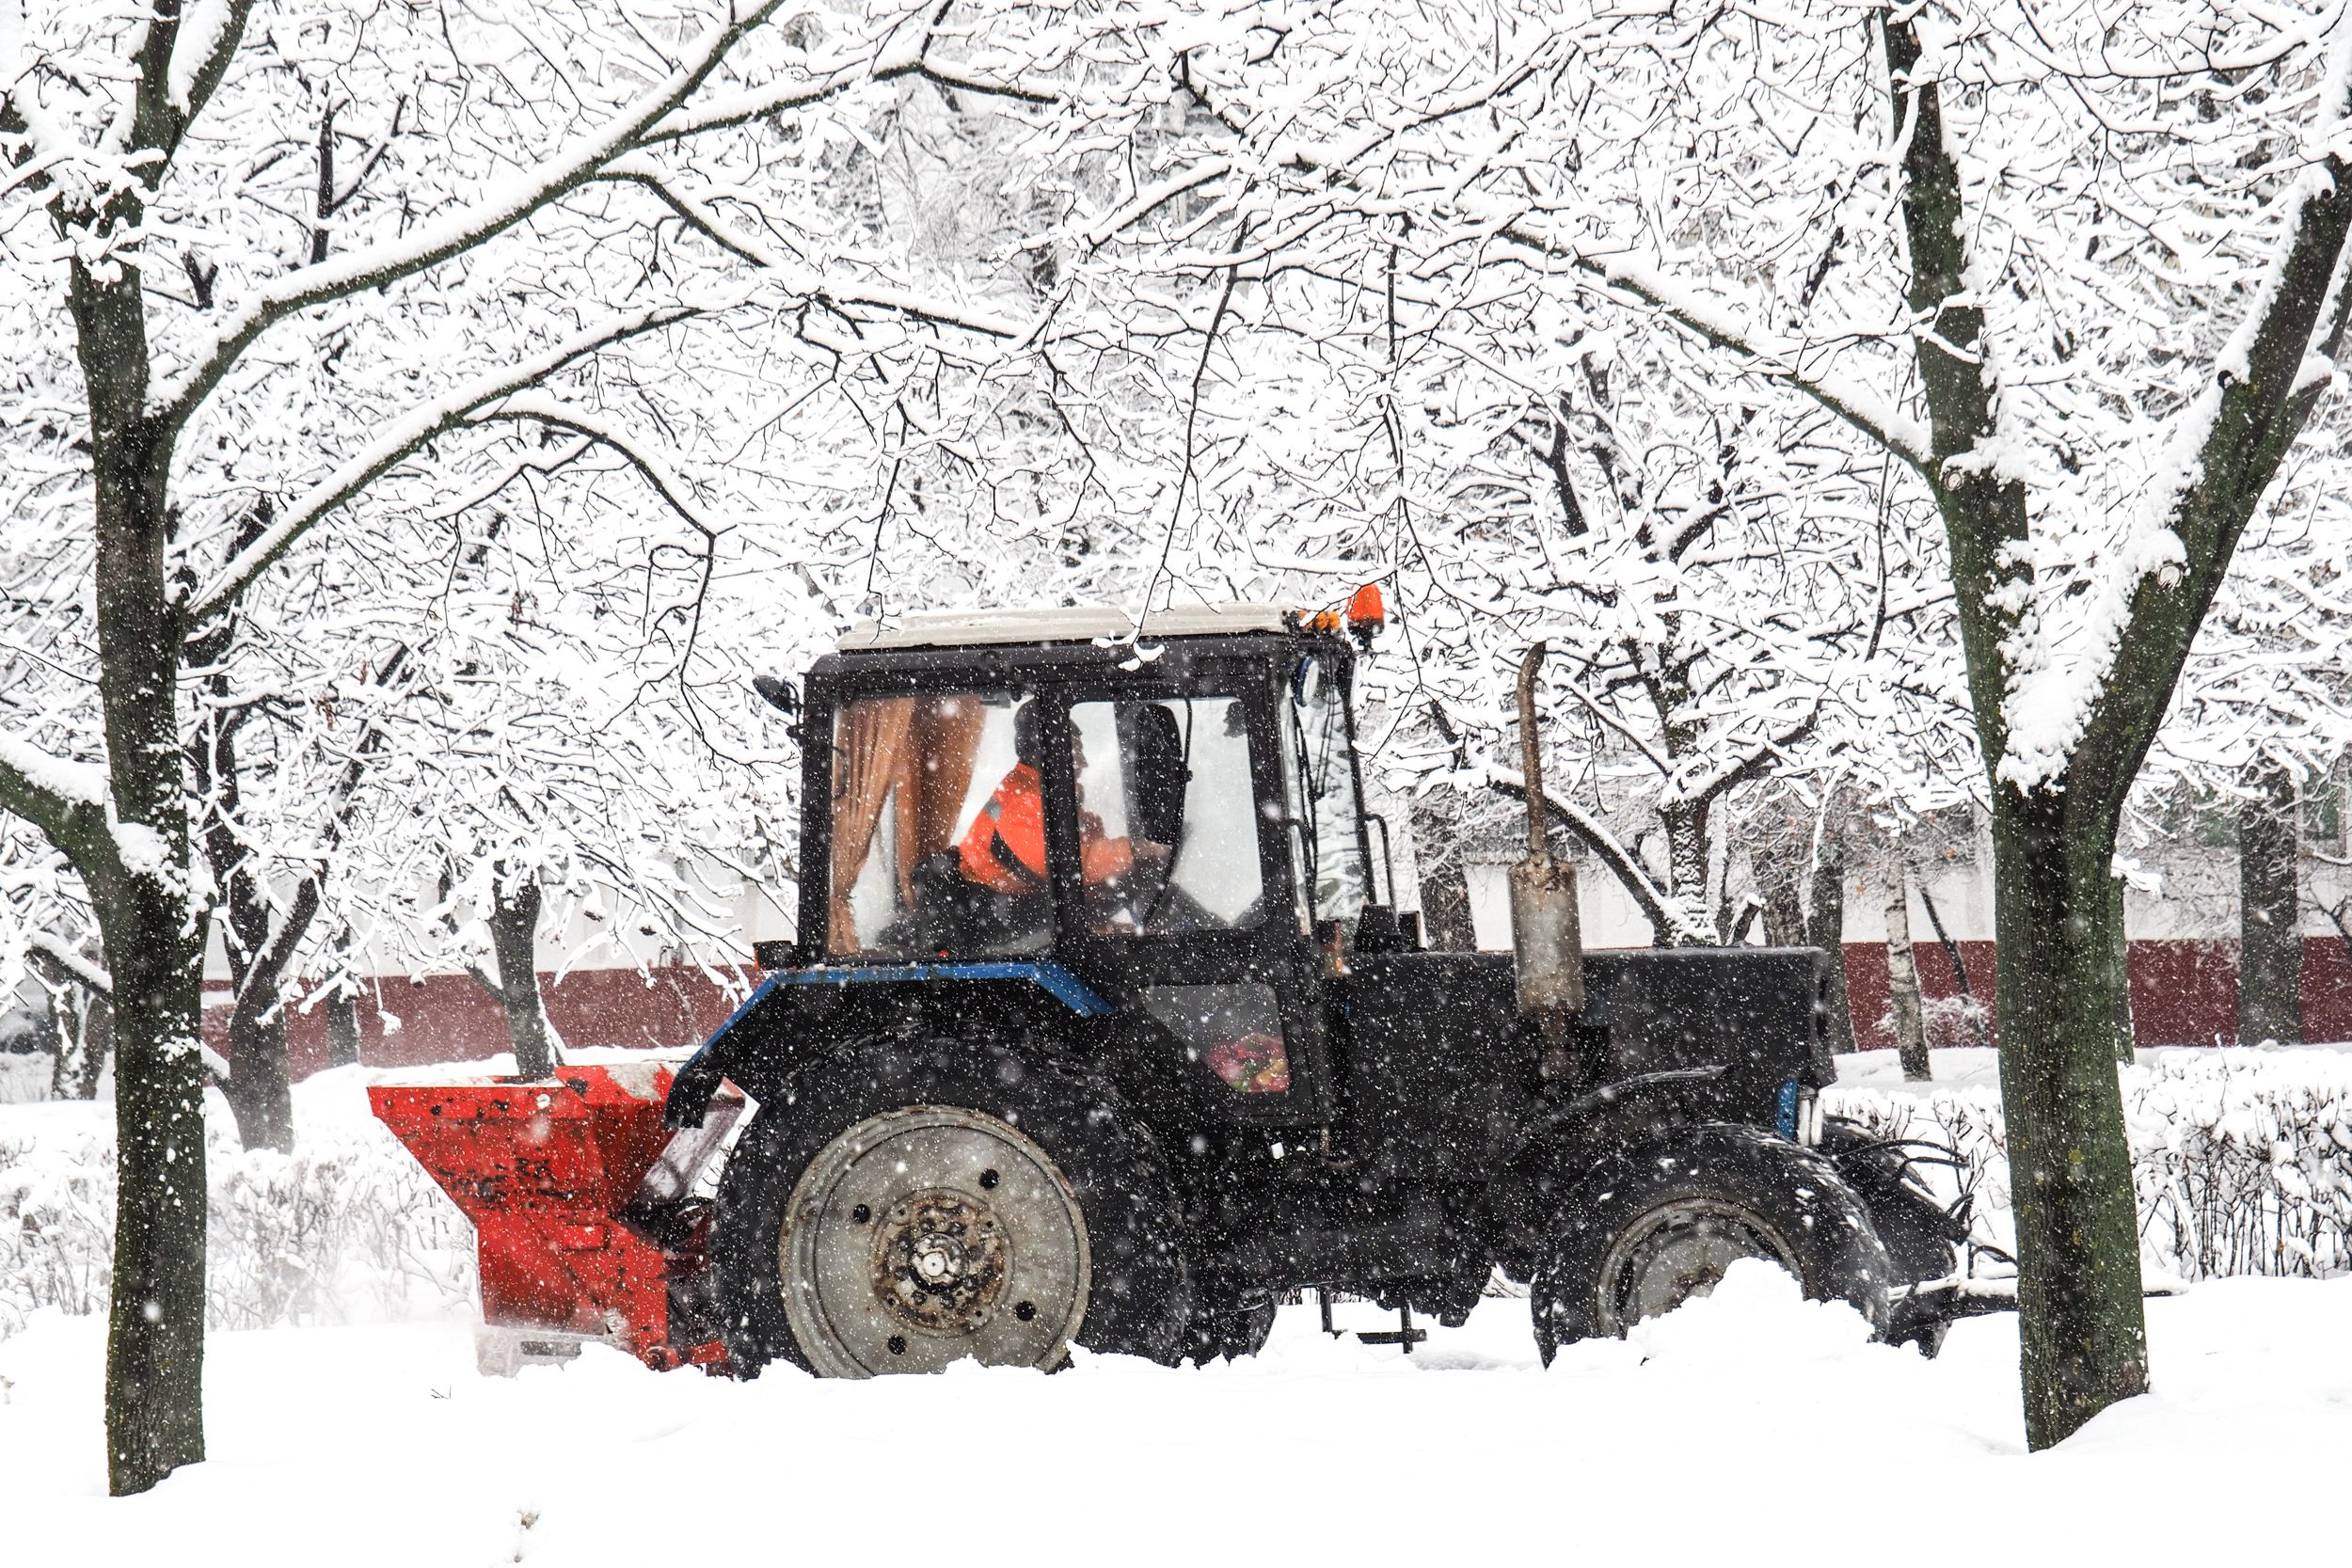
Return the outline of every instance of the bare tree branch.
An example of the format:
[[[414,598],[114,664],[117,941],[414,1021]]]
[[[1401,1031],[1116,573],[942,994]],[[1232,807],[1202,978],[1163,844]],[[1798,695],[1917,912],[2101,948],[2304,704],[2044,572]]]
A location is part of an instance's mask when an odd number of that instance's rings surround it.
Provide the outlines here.
[[[460,387],[392,421],[386,432],[278,516],[254,543],[231,559],[196,598],[188,610],[188,625],[197,628],[224,610],[312,526],[347,503],[382,474],[400,464],[435,438],[468,422],[482,408],[537,382],[597,350],[698,315],[701,307],[667,305],[639,310],[585,331],[557,348]]]
[[[151,414],[158,429],[167,436],[181,428],[249,346],[275,324],[298,312],[421,272],[482,245],[596,177],[599,170],[633,147],[650,127],[691,95],[742,36],[763,24],[783,0],[760,0],[733,20],[716,24],[685,53],[686,63],[608,123],[579,138],[540,166],[537,178],[423,225],[411,232],[349,252],[270,283],[227,325],[188,373],[151,401]]]

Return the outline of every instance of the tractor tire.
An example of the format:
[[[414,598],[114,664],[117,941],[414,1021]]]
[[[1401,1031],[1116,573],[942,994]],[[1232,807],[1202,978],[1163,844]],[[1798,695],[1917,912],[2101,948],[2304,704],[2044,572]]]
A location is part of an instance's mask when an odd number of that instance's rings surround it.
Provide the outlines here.
[[[736,1371],[749,1377],[779,1358],[825,1377],[937,1370],[960,1359],[1058,1370],[1072,1345],[1173,1363],[1182,1353],[1192,1299],[1181,1244],[1181,1208],[1154,1141],[1099,1080],[987,1044],[870,1041],[843,1048],[761,1107],[739,1142],[723,1179],[712,1246],[724,1340]]]
[[[1613,1163],[1577,1185],[1558,1212],[1530,1292],[1534,1336],[1546,1365],[1562,1345],[1584,1338],[1620,1337],[1640,1322],[1711,1291],[1732,1260],[1750,1256],[1775,1262],[1797,1278],[1806,1298],[1849,1301],[1883,1335],[1889,1323],[1889,1288],[1896,1275],[1863,1201],[1827,1161],[1811,1150],[1748,1127],[1708,1123]]]
[[[1257,1355],[1267,1342],[1276,1320],[1277,1304],[1272,1294],[1262,1294],[1253,1302],[1223,1291],[1203,1291],[1198,1295],[1185,1331],[1184,1358],[1200,1367],[1216,1359],[1236,1359]]]

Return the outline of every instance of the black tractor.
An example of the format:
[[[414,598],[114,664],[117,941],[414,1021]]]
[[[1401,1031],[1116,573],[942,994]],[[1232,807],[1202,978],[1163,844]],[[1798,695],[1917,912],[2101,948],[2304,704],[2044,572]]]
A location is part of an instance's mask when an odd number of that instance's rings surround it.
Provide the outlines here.
[[[1817,1096],[1836,1070],[1823,1043],[1825,955],[1814,949],[1580,950],[1573,880],[1534,818],[1528,862],[1513,869],[1514,955],[1430,951],[1394,897],[1388,825],[1363,809],[1350,693],[1377,605],[1361,594],[1345,617],[1246,606],[1153,616],[1141,633],[1108,610],[930,617],[851,634],[794,689],[763,678],[761,693],[791,715],[805,760],[798,938],[759,947],[765,982],[678,1075],[665,1110],[673,1127],[696,1127],[723,1079],[757,1102],[725,1165],[711,1240],[712,1309],[738,1370],[785,1359],[826,1376],[934,1370],[958,1360],[1056,1368],[1073,1344],[1167,1362],[1254,1353],[1285,1295],[1344,1292],[1400,1311],[1408,1350],[1414,1311],[1460,1325],[1497,1273],[1528,1286],[1539,1349],[1614,1334],[1712,1288],[1735,1259],[1770,1259],[1816,1298],[1849,1301],[1887,1337],[1934,1349],[1962,1301],[1950,1282],[1965,1217],[1933,1202],[1899,1149],[1820,1116]],[[1533,768],[1532,655],[1519,687]]]

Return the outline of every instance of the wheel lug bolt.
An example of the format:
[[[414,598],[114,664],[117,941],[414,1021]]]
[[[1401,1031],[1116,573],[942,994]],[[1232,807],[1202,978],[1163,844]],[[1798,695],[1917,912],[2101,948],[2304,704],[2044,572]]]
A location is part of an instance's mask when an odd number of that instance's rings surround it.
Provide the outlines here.
[[[1000,1176],[996,1170],[992,1168],[981,1171],[978,1180],[978,1185],[985,1190],[993,1189],[999,1184]]]
[[[1015,1305],[1014,1315],[1020,1322],[1026,1323],[1034,1320],[1037,1309],[1032,1302],[1024,1300]]]
[[[895,1355],[903,1354],[907,1348],[907,1342],[903,1336],[892,1336],[888,1341],[888,1351]]]
[[[855,1206],[851,1212],[852,1222],[861,1225],[868,1223],[871,1217],[871,1212],[868,1206],[861,1203]]]

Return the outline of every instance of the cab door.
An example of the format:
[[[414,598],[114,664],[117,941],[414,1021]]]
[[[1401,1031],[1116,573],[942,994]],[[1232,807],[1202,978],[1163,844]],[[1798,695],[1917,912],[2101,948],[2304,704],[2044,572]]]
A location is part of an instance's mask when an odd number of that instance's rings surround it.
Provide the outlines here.
[[[1302,884],[1284,809],[1281,714],[1262,665],[1234,667],[1229,679],[1204,671],[1180,690],[1145,686],[1073,691],[1060,710],[1071,765],[1055,811],[1062,954],[1119,1011],[1105,1068],[1127,1093],[1195,1121],[1307,1127],[1328,1123],[1335,1096],[1327,1054],[1321,958],[1295,895]]]

